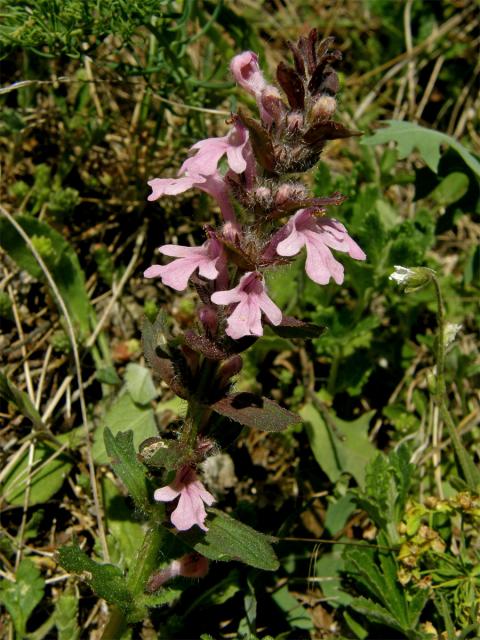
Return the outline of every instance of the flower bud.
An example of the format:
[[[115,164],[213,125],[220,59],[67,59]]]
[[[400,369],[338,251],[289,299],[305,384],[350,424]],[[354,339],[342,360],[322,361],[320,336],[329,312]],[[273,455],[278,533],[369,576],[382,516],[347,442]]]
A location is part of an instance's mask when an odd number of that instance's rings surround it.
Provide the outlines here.
[[[426,267],[421,267],[407,268],[402,266],[396,265],[393,273],[389,277],[390,280],[395,281],[398,285],[403,286],[405,293],[408,293],[420,290],[429,284],[435,274],[433,270]]]
[[[223,237],[229,242],[235,244],[240,237],[241,233],[241,229],[238,223],[228,221],[223,225],[222,232]]]
[[[323,121],[328,120],[334,115],[336,108],[337,104],[336,99],[332,97],[327,95],[323,95],[316,101],[312,107],[311,112],[311,119],[314,121]]]
[[[254,204],[262,206],[265,210],[265,208],[269,208],[271,201],[272,195],[272,191],[268,187],[262,186],[255,189],[253,193],[254,197]]]
[[[287,129],[292,132],[300,129],[303,125],[304,120],[302,112],[294,111],[287,116]]]
[[[238,355],[233,356],[225,362],[220,369],[218,376],[219,386],[222,388],[228,384],[229,380],[240,372],[243,366],[243,359]]]
[[[193,578],[199,578],[203,577],[208,573],[209,565],[208,559],[196,553],[190,553],[173,562],[166,568],[152,575],[147,584],[146,590],[150,593],[152,593],[159,589],[164,583],[171,579],[179,576]]]
[[[275,205],[279,207],[288,202],[306,196],[306,191],[304,185],[298,184],[285,183],[280,185],[275,195]]]
[[[207,334],[211,335],[215,335],[218,325],[218,318],[217,313],[213,307],[205,306],[198,311],[199,318],[203,325]]]
[[[286,107],[277,88],[271,85],[269,85],[262,91],[261,98],[261,104],[265,112],[278,124],[285,115],[286,113]]]

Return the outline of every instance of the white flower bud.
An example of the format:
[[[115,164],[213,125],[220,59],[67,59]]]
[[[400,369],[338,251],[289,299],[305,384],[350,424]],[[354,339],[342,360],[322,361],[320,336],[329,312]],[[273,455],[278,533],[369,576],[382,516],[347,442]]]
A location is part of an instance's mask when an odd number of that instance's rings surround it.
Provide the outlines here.
[[[410,278],[416,274],[412,269],[397,265],[396,264],[395,270],[389,277],[389,279],[396,282],[397,284],[402,285],[407,284]]]
[[[432,280],[432,276],[436,275],[432,269],[425,267],[419,267],[409,268],[397,265],[395,265],[395,270],[389,277],[389,279],[395,282],[403,287],[405,292],[408,293],[416,291],[428,285]]]

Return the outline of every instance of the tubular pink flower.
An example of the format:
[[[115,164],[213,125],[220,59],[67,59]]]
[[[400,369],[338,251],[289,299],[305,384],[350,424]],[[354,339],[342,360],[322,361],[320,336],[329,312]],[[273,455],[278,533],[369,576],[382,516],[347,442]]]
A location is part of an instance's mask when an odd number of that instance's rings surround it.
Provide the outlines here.
[[[209,567],[209,562],[207,558],[197,553],[193,552],[172,561],[169,565],[151,576],[147,584],[146,590],[151,593],[157,590],[168,581],[179,576],[191,578],[199,578],[203,577],[208,573]]]
[[[332,255],[330,248],[349,254],[353,258],[359,260],[366,260],[366,255],[353,239],[349,235],[344,225],[334,219],[316,217],[311,209],[301,209],[294,215],[284,227],[279,230],[272,240],[272,244],[279,256],[292,256],[298,254],[305,245],[307,251],[306,268],[307,275],[315,282],[319,284],[327,284],[331,276],[337,284],[342,284],[344,277],[344,268]]]
[[[269,125],[272,121],[272,115],[266,110],[262,101],[262,93],[267,89],[278,94],[278,90],[271,85],[268,85],[264,78],[258,62],[258,55],[250,51],[246,51],[234,57],[230,64],[230,69],[235,80],[242,88],[255,97],[260,113],[262,121]]]
[[[216,499],[205,488],[193,469],[187,465],[179,469],[174,480],[171,484],[158,489],[154,493],[154,500],[162,502],[170,502],[180,497],[177,507],[171,514],[171,523],[180,531],[185,531],[197,524],[203,531],[209,531],[204,523],[207,516],[204,504],[211,506]]]
[[[214,174],[217,170],[218,164],[221,158],[226,154],[228,165],[234,173],[240,174],[246,171],[249,157],[249,133],[247,128],[242,125],[239,121],[236,121],[234,126],[226,136],[205,139],[198,142],[191,147],[192,150],[196,150],[196,154],[185,161],[180,169],[180,173],[187,173],[193,175],[199,175],[206,176]]]
[[[226,270],[226,259],[222,245],[213,235],[201,247],[193,247],[167,244],[160,247],[159,251],[164,255],[177,258],[166,265],[153,265],[144,272],[144,277],[149,278],[161,277],[163,283],[178,291],[183,291],[187,287],[189,279],[197,269],[201,276],[214,281],[220,274]]]
[[[244,336],[251,335],[259,336],[263,335],[263,328],[261,322],[261,314],[264,313],[273,325],[280,325],[282,318],[282,312],[267,295],[266,288],[261,274],[257,272],[248,272],[242,276],[239,283],[235,288],[225,291],[219,291],[212,294],[211,299],[215,304],[222,305],[238,304],[228,318],[226,333],[233,339],[238,339]]]
[[[155,178],[147,183],[152,188],[152,192],[148,197],[148,201],[154,201],[165,195],[177,195],[186,191],[192,188],[198,188],[212,196],[216,200],[220,207],[224,220],[237,224],[234,211],[229,198],[229,188],[223,178],[217,171],[212,174],[207,176],[197,174],[193,175],[187,173],[177,178]]]
[[[258,55],[250,51],[245,51],[235,56],[230,63],[230,69],[235,80],[239,85],[256,98],[261,96],[262,91],[268,86],[260,69],[258,62]]]

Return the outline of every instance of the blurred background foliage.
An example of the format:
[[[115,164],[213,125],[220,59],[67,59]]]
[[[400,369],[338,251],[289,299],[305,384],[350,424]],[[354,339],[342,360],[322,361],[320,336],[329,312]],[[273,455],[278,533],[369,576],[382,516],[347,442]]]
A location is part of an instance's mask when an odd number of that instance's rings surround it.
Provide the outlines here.
[[[228,73],[228,59],[245,48],[258,52],[268,78],[286,54],[284,43],[315,27],[326,36],[333,35],[343,54],[339,116],[346,125],[364,132],[364,138],[332,143],[307,179],[318,196],[341,190],[349,199],[334,212],[369,255],[365,265],[348,261],[344,286],[317,287],[305,277],[302,262],[270,274],[270,296],[288,313],[327,326],[327,332],[305,344],[268,334],[249,351],[237,387],[258,390],[301,414],[305,424],[281,434],[245,433],[228,453],[230,476],[211,475],[211,487],[242,521],[281,539],[276,548],[283,566],[276,575],[216,562],[200,584],[178,580],[182,595],[135,629],[132,637],[192,638],[203,632],[215,638],[429,638],[478,637],[479,561],[478,521],[480,504],[457,476],[452,446],[442,431],[429,388],[437,307],[433,288],[406,296],[387,280],[395,265],[432,267],[438,273],[450,321],[463,326],[447,355],[446,372],[451,410],[468,451],[478,460],[480,436],[478,326],[479,256],[479,44],[478,7],[467,0],[346,0],[320,3],[294,0],[260,2],[47,0],[0,2],[0,93],[1,201],[21,226],[53,275],[74,325],[101,492],[111,558],[126,568],[134,559],[141,526],[107,464],[102,434],[106,425],[115,433],[133,427],[136,444],[179,419],[183,406],[162,387],[148,395],[139,339],[143,319],[168,303],[173,324],[185,328],[195,322],[193,299],[145,281],[140,274],[154,259],[154,248],[165,242],[198,243],[214,209],[207,196],[193,193],[147,205],[147,179],[175,174],[189,148],[197,139],[225,133],[228,116],[240,100],[253,109],[253,102],[236,90]],[[0,597],[8,612],[1,619],[9,637],[99,637],[107,612],[90,590],[68,576],[54,563],[54,550],[76,536],[90,552],[98,548],[78,387],[67,326],[33,253],[3,215],[0,219],[1,266],[0,293],[2,375],[0,379],[4,504],[0,542],[4,576]],[[468,163],[453,145],[442,145],[438,167],[432,159],[430,137],[405,158],[398,140],[378,145],[370,135],[384,120],[409,121],[451,136],[473,160]]]

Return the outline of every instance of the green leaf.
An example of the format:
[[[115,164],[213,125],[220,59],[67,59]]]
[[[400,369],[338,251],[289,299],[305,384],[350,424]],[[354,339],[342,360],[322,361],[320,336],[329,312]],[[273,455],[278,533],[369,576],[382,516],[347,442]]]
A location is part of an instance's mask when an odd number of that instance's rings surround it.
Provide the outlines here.
[[[153,594],[146,594],[140,595],[137,601],[140,606],[144,606],[154,608],[168,604],[180,598],[182,591],[173,589],[163,589],[157,593]]]
[[[26,633],[26,627],[29,617],[37,605],[42,600],[44,592],[44,581],[39,570],[33,562],[28,559],[24,559],[20,564],[16,573],[15,582],[3,579],[0,585],[0,601],[5,607],[11,616],[18,638],[24,638]]]
[[[366,466],[376,453],[376,449],[368,439],[368,430],[369,424],[375,412],[371,411],[364,414],[355,420],[348,422],[340,419],[330,412],[323,417],[313,404],[307,403],[299,413],[305,422],[306,429],[314,456],[320,466],[332,482],[336,482],[343,473],[350,473],[361,487],[364,482]]]
[[[27,394],[16,387],[6,376],[3,372],[0,372],[0,397],[16,406],[19,411],[27,418],[39,429],[43,429],[44,426],[40,415]]]
[[[428,195],[433,199],[441,206],[445,207],[459,200],[463,197],[468,190],[469,186],[469,181],[468,176],[463,173],[457,172],[452,172],[441,181],[440,184]]]
[[[121,380],[113,366],[109,366],[97,369],[96,375],[97,379],[102,383],[112,385],[117,385],[121,384]]]
[[[343,549],[337,545],[332,551],[321,556],[315,564],[315,580],[320,586],[323,594],[331,606],[338,607],[348,605],[353,597],[343,589],[342,584],[341,574],[345,569],[345,562],[343,556]]]
[[[126,367],[125,378],[127,388],[134,402],[141,405],[147,405],[158,396],[158,392],[155,387],[149,370],[143,366],[133,363],[129,363]]]
[[[289,426],[300,422],[299,416],[283,408],[276,403],[266,398],[262,398],[251,393],[245,392],[238,393],[229,395],[212,405],[212,409],[221,415],[237,422],[243,425],[267,431],[277,432],[285,430]]]
[[[105,426],[109,427],[113,435],[131,429],[135,435],[133,441],[136,451],[143,440],[158,434],[153,408],[139,405],[134,402],[130,394],[124,389],[117,397],[110,406],[103,419],[105,424],[96,428],[94,436],[93,453],[95,461],[100,464],[107,464],[109,461],[105,448],[103,435]]]
[[[343,553],[346,568],[348,568],[348,574],[369,591],[371,595],[375,597],[387,606],[390,606],[385,594],[386,586],[386,579],[379,569],[374,549],[364,544],[364,547],[346,547]]]
[[[182,535],[182,539],[199,553],[212,560],[226,561],[237,560],[254,567],[265,570],[275,571],[279,567],[279,563],[271,544],[272,538],[256,531],[250,527],[238,521],[217,509],[209,509],[209,513],[213,513],[213,517],[208,519],[208,532],[204,535],[193,531]]]
[[[58,640],[77,640],[80,636],[80,629],[78,625],[78,599],[73,588],[69,587],[62,593],[56,602],[54,616],[55,625],[58,632]]]
[[[29,506],[47,502],[61,487],[73,464],[66,455],[62,454],[52,459],[55,451],[44,442],[38,442],[35,446],[32,469],[32,476],[30,484]],[[9,504],[18,505],[23,505],[25,493],[27,487],[29,451],[27,449],[7,475],[3,489],[3,496]],[[39,471],[35,472],[38,467]]]
[[[325,520],[325,528],[329,530],[332,535],[334,535],[344,527],[349,517],[356,507],[354,498],[351,494],[347,494],[334,502],[331,502],[328,508]]]
[[[430,597],[428,589],[422,589],[418,588],[418,589],[408,604],[407,614],[408,618],[408,624],[410,628],[414,630],[418,628],[419,620],[421,614],[424,608]]]
[[[58,562],[68,572],[77,574],[88,583],[98,597],[102,598],[111,604],[115,604],[127,615],[131,612],[134,605],[131,592],[127,589],[125,578],[120,569],[110,564],[100,564],[89,558],[85,552],[81,550],[77,543],[70,546],[61,547],[58,553]]]
[[[116,474],[122,481],[133,498],[137,507],[147,513],[150,509],[149,497],[146,480],[146,469],[137,459],[136,454],[136,450],[133,443],[133,433],[131,430],[126,432],[120,432],[115,437],[107,426],[104,433],[105,443],[106,450],[111,459],[111,464]]]
[[[191,460],[192,452],[185,444],[175,440],[165,440],[158,436],[147,439],[140,444],[139,451],[139,458],[141,462],[149,467],[160,468],[164,468],[170,471],[178,468]]]
[[[102,477],[103,501],[105,508],[106,523],[109,534],[108,538],[109,546],[111,545],[110,553],[112,560],[116,552],[115,564],[119,565],[122,569],[129,568],[135,559],[143,539],[143,529],[141,524],[132,518],[132,507],[120,493],[115,483],[106,476]]]
[[[272,598],[279,608],[284,612],[286,620],[291,627],[298,629],[313,631],[314,627],[312,619],[305,608],[302,605],[289,591],[287,585],[285,585],[272,593]]]
[[[377,622],[401,632],[405,630],[390,612],[379,604],[372,601],[364,597],[353,598],[350,604],[351,608],[365,616],[369,622]]]
[[[383,144],[393,141],[397,143],[398,147],[399,159],[407,158],[412,152],[416,148],[429,168],[436,173],[441,155],[440,150],[441,145],[445,144],[453,148],[462,158],[468,167],[480,178],[480,162],[462,145],[455,139],[443,133],[430,129],[425,128],[413,123],[393,120],[388,120],[385,128],[378,130],[371,136],[362,139],[362,144],[371,145]]]
[[[48,240],[53,250],[53,257],[45,256],[45,261],[55,281],[69,311],[73,322],[77,324],[80,333],[84,336],[90,332],[90,318],[93,312],[86,290],[85,278],[76,253],[63,236],[44,222],[26,215],[18,215],[14,218],[30,237],[44,238]],[[23,239],[5,218],[0,218],[0,245],[21,268],[29,272],[33,277],[43,281],[45,280],[43,272]]]
[[[398,452],[391,453],[388,458],[379,452],[375,459],[371,461],[366,470],[366,481],[364,490],[356,493],[356,501],[361,508],[365,509],[369,516],[379,528],[388,533],[389,541],[394,544],[398,542],[398,535],[397,526],[402,518],[414,467],[408,462],[408,453],[406,447],[401,447]]]

